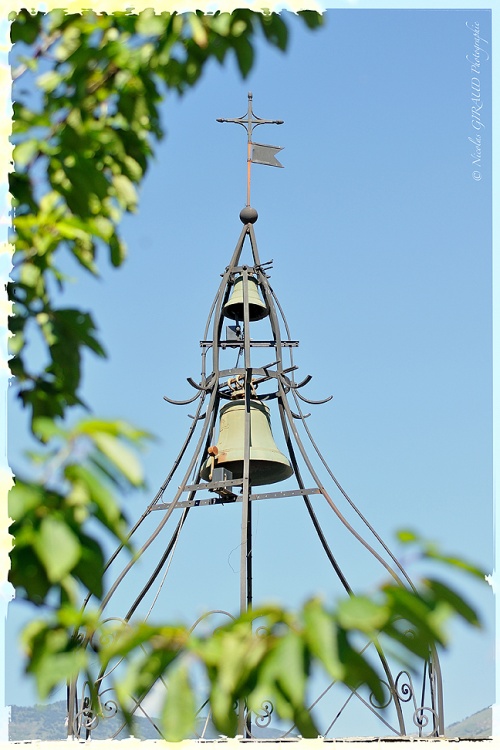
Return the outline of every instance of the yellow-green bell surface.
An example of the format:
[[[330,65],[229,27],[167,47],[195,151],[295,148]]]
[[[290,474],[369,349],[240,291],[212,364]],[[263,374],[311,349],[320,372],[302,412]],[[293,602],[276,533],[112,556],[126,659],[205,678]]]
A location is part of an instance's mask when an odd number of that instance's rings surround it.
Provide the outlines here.
[[[223,312],[226,317],[242,322],[244,318],[243,291],[243,277],[239,276],[236,280],[230,298],[223,308]],[[269,311],[267,307],[260,297],[258,290],[258,284],[255,278],[248,276],[248,293],[249,321],[261,320],[267,316]]]
[[[275,444],[271,429],[269,408],[260,401],[250,400],[250,485],[272,484],[284,480],[293,474],[293,470],[288,460]],[[209,480],[212,467],[223,467],[230,471],[236,480],[243,477],[245,420],[245,399],[238,399],[227,404],[220,410],[220,430],[217,445],[218,452],[215,461],[208,459],[201,472],[202,479]]]

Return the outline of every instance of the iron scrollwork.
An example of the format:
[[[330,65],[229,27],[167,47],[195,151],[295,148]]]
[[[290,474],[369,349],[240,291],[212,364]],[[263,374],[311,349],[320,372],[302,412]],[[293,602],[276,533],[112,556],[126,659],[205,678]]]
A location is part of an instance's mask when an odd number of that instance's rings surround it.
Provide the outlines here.
[[[391,703],[393,699],[393,694],[388,683],[382,680],[380,680],[381,685],[387,690],[387,696],[385,700],[381,702],[375,699],[373,692],[370,693],[369,700],[370,705],[375,709],[384,709],[388,707]]]
[[[262,702],[260,712],[255,712],[255,724],[260,728],[264,728],[270,725],[272,715],[274,711],[274,707],[271,701],[267,700]]]

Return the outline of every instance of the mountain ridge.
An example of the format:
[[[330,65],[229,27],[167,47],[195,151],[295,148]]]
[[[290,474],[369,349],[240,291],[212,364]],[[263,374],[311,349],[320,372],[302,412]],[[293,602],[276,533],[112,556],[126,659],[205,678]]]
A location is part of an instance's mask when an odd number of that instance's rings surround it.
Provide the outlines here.
[[[66,713],[66,701],[62,700],[50,704],[30,706],[11,706],[11,720],[9,726],[9,741],[38,740],[67,740]],[[445,737],[451,739],[485,739],[491,737],[492,731],[492,707],[487,707],[471,715],[460,721],[455,722],[445,729]],[[107,739],[116,732],[116,739],[124,739],[130,736],[129,732],[126,728],[120,729],[123,723],[117,716],[105,720],[92,731],[92,739]],[[134,737],[141,740],[154,739],[159,739],[159,735],[150,720],[144,717],[137,717],[132,731]],[[215,734],[210,739],[216,738]]]

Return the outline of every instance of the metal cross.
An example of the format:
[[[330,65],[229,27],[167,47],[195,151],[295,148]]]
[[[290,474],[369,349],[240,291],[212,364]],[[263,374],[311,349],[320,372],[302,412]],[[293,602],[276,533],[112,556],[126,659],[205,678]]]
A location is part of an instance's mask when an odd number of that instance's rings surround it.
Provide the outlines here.
[[[254,113],[252,107],[252,101],[253,97],[252,92],[248,92],[248,106],[247,113],[241,117],[232,119],[217,118],[216,122],[227,123],[234,123],[242,125],[246,129],[248,138],[247,149],[247,206],[250,206],[250,183],[252,156],[252,135],[253,129],[259,125],[266,124],[275,124],[280,125],[285,122],[282,120],[267,120],[257,117]]]

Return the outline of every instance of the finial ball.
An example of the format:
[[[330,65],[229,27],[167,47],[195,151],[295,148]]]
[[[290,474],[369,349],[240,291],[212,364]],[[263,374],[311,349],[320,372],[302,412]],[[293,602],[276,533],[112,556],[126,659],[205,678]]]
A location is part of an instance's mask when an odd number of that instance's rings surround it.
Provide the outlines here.
[[[244,225],[249,223],[253,224],[258,220],[258,214],[257,210],[249,206],[247,206],[241,210],[240,215],[240,219]]]

